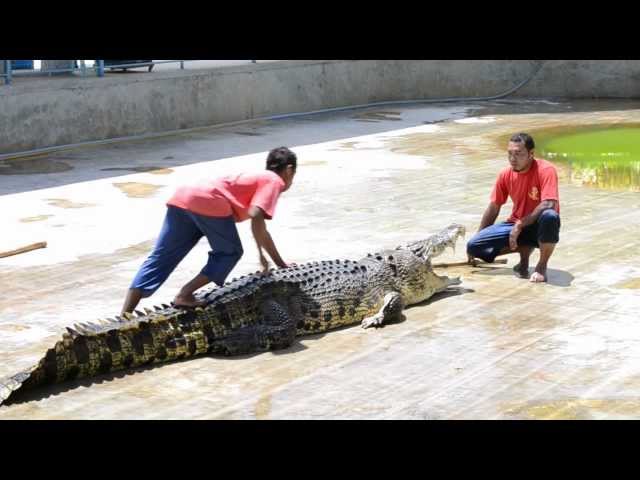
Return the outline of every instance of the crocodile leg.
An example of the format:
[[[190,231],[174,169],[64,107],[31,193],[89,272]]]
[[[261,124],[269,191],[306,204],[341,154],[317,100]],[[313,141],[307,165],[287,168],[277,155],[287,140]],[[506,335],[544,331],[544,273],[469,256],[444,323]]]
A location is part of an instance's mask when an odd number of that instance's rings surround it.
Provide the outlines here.
[[[248,325],[210,343],[208,350],[210,353],[228,355],[238,355],[256,352],[287,348],[293,343],[296,333],[296,327],[295,322],[281,305],[273,300],[268,300],[263,303],[262,310],[262,317],[254,324]]]
[[[383,305],[375,315],[365,318],[361,323],[362,328],[379,327],[386,323],[390,323],[401,319],[403,307],[403,303],[401,295],[397,292],[390,292],[385,295],[383,302]]]

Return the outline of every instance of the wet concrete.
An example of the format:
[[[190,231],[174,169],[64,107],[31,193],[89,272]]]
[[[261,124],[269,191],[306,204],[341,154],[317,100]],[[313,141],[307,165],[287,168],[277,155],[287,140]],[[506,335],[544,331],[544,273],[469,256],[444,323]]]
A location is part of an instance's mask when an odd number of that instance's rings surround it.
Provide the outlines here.
[[[151,184],[136,182],[125,182],[123,183],[114,183],[113,185],[117,188],[121,190],[124,194],[131,198],[144,198],[152,196],[156,193],[156,191],[164,186]]]
[[[30,217],[22,218],[19,221],[23,223],[28,223],[33,222],[46,220],[47,219],[53,217],[53,215],[38,215]]]
[[[102,171],[117,171],[140,172],[146,172],[157,175],[164,175],[170,174],[174,171],[169,168],[163,168],[155,166],[144,166],[140,167],[112,167],[99,169]],[[171,159],[174,157],[166,157],[163,159]]]
[[[0,407],[0,418],[191,418],[195,419],[362,418],[442,419],[449,418],[640,418],[640,328],[636,319],[640,304],[640,251],[636,225],[640,222],[639,193],[621,189],[588,188],[562,177],[560,188],[562,211],[561,241],[550,263],[549,284],[534,285],[513,276],[514,257],[504,265],[441,269],[449,275],[462,275],[463,284],[405,311],[406,321],[374,331],[353,327],[302,339],[288,350],[233,358],[206,357],[35,391],[13,405]],[[267,149],[284,144],[295,148],[300,164],[293,188],[284,194],[269,228],[285,259],[299,262],[327,258],[358,258],[366,252],[420,238],[454,221],[475,232],[498,170],[507,164],[505,152],[496,139],[514,132],[569,124],[640,121],[640,105],[633,102],[549,102],[521,101],[475,105],[419,106],[393,109],[402,120],[359,122],[352,112],[256,125],[259,136],[235,135],[239,128],[191,133],[181,137],[68,151],[73,171],[12,177],[11,187],[0,178],[0,204],[8,233],[0,238],[0,251],[46,240],[49,247],[0,260],[0,376],[12,374],[36,361],[69,324],[114,316],[119,310],[128,284],[152,246],[164,214],[163,200],[183,181],[242,170],[262,169]],[[202,240],[153,298],[143,300],[141,308],[167,302],[205,263],[208,246]],[[238,226],[246,252],[232,276],[257,270],[258,263],[247,222]],[[149,196],[131,198],[113,184],[162,185]],[[103,169],[126,167],[171,168],[172,175]],[[464,260],[464,246],[461,242],[455,254],[449,252],[437,261]],[[48,203],[51,198],[94,207],[64,208]],[[55,214],[57,229],[47,221],[20,220]],[[65,181],[51,186],[49,177],[66,174]],[[509,214],[506,204],[499,218]],[[243,147],[253,151],[238,156]]]
[[[49,205],[61,208],[68,209],[84,208],[91,207],[95,206],[95,204],[89,203],[74,202],[68,199],[60,198],[49,198],[45,200],[49,203]]]
[[[57,160],[50,155],[44,155],[38,158],[24,158],[13,160],[0,160],[0,175],[26,175],[41,174],[63,172],[74,169],[71,165],[65,162]]]

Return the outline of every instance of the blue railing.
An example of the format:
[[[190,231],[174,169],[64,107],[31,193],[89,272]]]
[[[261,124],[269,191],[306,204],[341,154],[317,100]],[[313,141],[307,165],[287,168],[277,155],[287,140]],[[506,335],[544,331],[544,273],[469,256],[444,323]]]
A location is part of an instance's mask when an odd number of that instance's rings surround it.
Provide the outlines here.
[[[112,65],[105,65],[105,60],[96,60],[92,67],[87,67],[84,60],[74,61],[73,65],[67,68],[28,70],[24,70],[14,71],[11,60],[3,60],[4,66],[4,73],[0,74],[0,77],[4,77],[6,85],[10,85],[14,77],[31,76],[50,76],[57,73],[72,73],[79,72],[84,78],[91,70],[99,77],[104,77],[105,69],[125,69],[143,67],[151,67],[156,64],[173,63],[180,63],[180,69],[184,69],[184,60],[176,60],[154,61],[139,63],[134,63],[126,64],[120,63]]]
[[[11,61],[9,60],[3,60],[4,69],[4,73],[0,74],[0,77],[4,77],[5,79],[5,84],[9,85],[10,83],[11,85],[12,75],[12,68]]]

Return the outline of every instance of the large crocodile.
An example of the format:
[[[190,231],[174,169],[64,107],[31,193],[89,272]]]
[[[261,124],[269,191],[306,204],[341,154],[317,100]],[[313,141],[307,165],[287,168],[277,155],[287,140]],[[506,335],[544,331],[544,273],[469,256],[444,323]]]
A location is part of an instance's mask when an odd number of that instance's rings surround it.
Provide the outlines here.
[[[80,323],[69,329],[36,365],[17,374],[0,381],[0,404],[19,390],[163,362],[205,354],[233,355],[286,348],[291,345],[297,335],[322,332],[359,322],[365,329],[401,319],[403,307],[421,302],[452,285],[460,284],[460,279],[436,275],[431,268],[431,258],[440,254],[447,247],[454,248],[458,237],[464,235],[464,226],[454,224],[424,240],[367,255],[359,261],[339,260],[315,262],[271,271],[267,274],[257,273],[235,279],[220,288],[211,289],[202,296],[208,303],[204,308],[180,309],[167,305],[133,315],[104,321],[98,324]]]

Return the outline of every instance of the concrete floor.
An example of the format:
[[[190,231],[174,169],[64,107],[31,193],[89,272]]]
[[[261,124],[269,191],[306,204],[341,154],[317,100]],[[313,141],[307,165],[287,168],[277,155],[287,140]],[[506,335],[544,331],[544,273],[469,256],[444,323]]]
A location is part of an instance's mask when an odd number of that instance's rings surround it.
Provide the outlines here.
[[[293,188],[282,197],[270,229],[285,259],[298,262],[337,258],[358,259],[369,251],[422,238],[454,221],[466,225],[470,234],[476,230],[497,171],[507,163],[503,138],[510,133],[557,125],[640,121],[640,104],[627,101],[575,101],[570,103],[520,100],[468,105],[451,104],[378,109],[207,129],[163,138],[83,148],[0,164],[0,206],[4,222],[0,252],[44,240],[49,247],[0,260],[0,376],[10,375],[36,362],[58,338],[66,325],[117,315],[130,280],[150,249],[164,215],[164,202],[177,184],[195,178],[263,167],[267,149],[286,144],[298,153],[300,167]],[[302,339],[288,350],[227,359],[206,357],[51,387],[24,395],[19,402],[0,407],[0,419],[285,419],[441,419],[640,418],[640,326],[637,322],[640,280],[640,197],[636,191],[594,189],[577,183],[561,168],[562,238],[551,261],[548,285],[533,285],[512,275],[513,256],[507,265],[451,268],[448,275],[462,275],[462,286],[406,311],[407,321],[374,331],[354,327]],[[202,240],[155,296],[142,302],[142,308],[172,300],[175,291],[201,268],[208,249]],[[247,222],[238,226],[246,252],[232,277],[259,268]],[[463,241],[455,254],[449,252],[437,261],[464,260]],[[511,205],[504,206],[500,218],[507,216]]]

